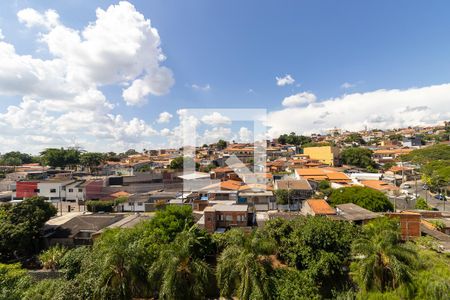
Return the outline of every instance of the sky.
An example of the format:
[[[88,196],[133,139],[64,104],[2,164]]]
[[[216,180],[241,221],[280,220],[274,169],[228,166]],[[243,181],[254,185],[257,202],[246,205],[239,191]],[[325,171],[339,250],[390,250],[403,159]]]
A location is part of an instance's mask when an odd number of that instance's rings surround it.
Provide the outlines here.
[[[128,2],[82,0],[50,1],[16,0],[1,2],[0,8],[0,153],[13,150],[37,153],[48,147],[79,146],[89,151],[123,151],[130,148],[137,150],[179,146],[182,142],[182,129],[187,125],[198,129],[198,142],[212,143],[220,138],[238,141],[249,141],[254,137],[252,117],[245,121],[234,121],[232,109],[266,109],[265,123],[268,138],[293,131],[299,134],[322,133],[334,127],[350,130],[430,125],[450,119],[450,3],[446,1],[217,1],[200,0],[190,1],[157,0]],[[189,109],[196,109],[197,117],[189,116]],[[198,109],[205,109],[204,116],[198,115]]]

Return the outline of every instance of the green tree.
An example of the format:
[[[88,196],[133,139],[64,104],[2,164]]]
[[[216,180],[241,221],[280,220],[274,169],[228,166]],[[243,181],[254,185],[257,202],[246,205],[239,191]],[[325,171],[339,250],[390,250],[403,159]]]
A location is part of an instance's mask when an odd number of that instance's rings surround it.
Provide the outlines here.
[[[50,299],[55,300],[83,300],[78,293],[77,287],[74,284],[74,282],[63,279],[44,279],[33,284],[24,292],[23,299],[42,300],[46,300]]]
[[[184,169],[184,164],[185,164],[191,168],[195,167],[195,169],[198,169],[200,165],[199,164],[194,162],[194,160],[190,157],[184,157],[180,156],[175,158],[170,162],[169,167],[170,169],[179,170]]]
[[[125,229],[116,228],[106,230],[95,242],[90,255],[82,264],[82,271],[76,276],[77,282],[80,287],[79,293],[82,298],[97,299],[130,299],[133,297],[148,297],[148,293],[147,270],[156,255],[147,249],[141,240],[143,233],[140,227],[139,228]]]
[[[19,300],[23,299],[23,293],[28,287],[31,283],[31,279],[25,269],[22,269],[18,263],[14,264],[0,264],[0,299],[9,300]]]
[[[370,149],[357,147],[351,147],[343,150],[341,153],[342,162],[345,164],[351,165],[363,168],[374,167],[375,163],[372,158],[372,153],[373,153]]]
[[[189,228],[194,224],[194,220],[192,214],[192,208],[189,206],[184,206],[169,205],[162,210],[158,210],[155,216],[150,221],[147,226],[147,230],[157,237],[157,240],[167,243],[173,241],[178,233],[182,232],[185,228]]]
[[[11,151],[13,152],[8,152],[0,156],[0,165],[16,166],[24,164],[31,163],[34,161],[32,156],[28,154],[19,152],[20,151]]]
[[[81,246],[71,249],[67,250],[64,255],[59,261],[60,269],[64,272],[66,279],[71,280],[75,278],[77,274],[79,274],[81,270],[82,263],[89,258],[91,251],[90,247],[86,246]]]
[[[90,173],[94,167],[95,168],[96,168],[102,164],[105,160],[105,156],[103,153],[93,152],[85,152],[87,153],[82,153],[80,156],[80,160],[79,160],[81,165],[88,168]]]
[[[233,229],[225,233],[224,248],[218,259],[216,274],[221,296],[229,298],[233,296],[243,300],[254,299],[271,299],[270,284],[271,263],[267,256],[275,252],[274,245],[267,237],[261,236],[256,232],[248,236],[242,231],[238,229]]]
[[[393,211],[394,207],[385,194],[379,191],[370,188],[364,187],[355,186],[351,187],[346,187],[333,190],[329,198],[331,205],[335,206],[339,204],[352,203],[356,204],[362,207],[375,212],[380,212]]]
[[[289,222],[290,230],[285,229],[286,236],[281,238],[281,243],[278,245],[280,258],[290,266],[305,272],[309,278],[313,279],[316,286],[320,288],[324,296],[329,296],[333,288],[340,287],[346,280],[346,274],[343,268],[349,265],[351,246],[352,241],[357,237],[359,232],[357,227],[348,222],[331,220],[325,217],[307,217],[305,218],[297,218]]]
[[[43,164],[56,168],[58,167],[63,169],[67,166],[72,167],[76,166],[79,162],[80,156],[80,150],[73,148],[66,149],[62,148],[48,148],[41,152],[41,156],[40,157]]]
[[[273,282],[272,293],[274,299],[286,299],[309,300],[322,299],[318,287],[312,279],[304,272],[297,270],[294,268],[280,268],[275,270],[274,274],[271,277]]]
[[[412,274],[413,268],[417,261],[417,254],[411,245],[402,243],[400,235],[399,224],[397,220],[385,217],[374,220],[364,226],[362,236],[354,241],[352,245],[352,252],[355,259],[351,266],[352,276],[363,292],[375,290],[383,292],[389,290],[398,288],[402,284],[409,284],[412,280]]]
[[[204,240],[209,236],[202,234],[195,226],[190,229],[179,233],[175,240],[164,248],[159,254],[158,258],[149,270],[149,282],[155,285],[160,299],[198,299],[205,298],[211,279],[212,271],[208,264],[204,261],[204,255],[206,251],[196,251],[206,246],[211,243]]]
[[[0,206],[0,261],[6,262],[12,259],[22,258],[38,251],[38,242],[41,235],[41,229],[44,225],[52,216],[56,215],[56,208],[51,204],[47,202],[41,197],[33,197],[24,200],[20,203],[13,205],[6,205]]]
[[[431,210],[431,207],[427,204],[426,200],[421,197],[420,197],[416,200],[415,209],[426,210]]]
[[[298,135],[294,132],[292,132],[288,135],[289,134],[283,134],[279,136],[278,141],[279,143],[284,145],[285,144],[295,145],[298,146],[310,143],[312,142],[312,139],[311,138],[306,136]]]
[[[275,190],[275,195],[277,204],[283,205],[287,205],[288,204],[290,199],[289,198],[290,195],[289,194],[290,191],[289,191],[285,189],[277,189],[279,190]]]
[[[43,266],[44,269],[53,270],[54,270],[58,269],[60,262],[64,255],[66,251],[66,249],[60,245],[56,245],[46,250],[39,255],[39,260]]]
[[[227,147],[228,143],[225,141],[221,139],[216,143],[218,144],[216,144],[218,149],[221,150],[225,149]]]
[[[349,143],[355,143],[360,145],[364,145],[365,143],[364,139],[362,138],[361,134],[357,133],[350,133],[352,134],[348,135],[344,141],[344,142]]]

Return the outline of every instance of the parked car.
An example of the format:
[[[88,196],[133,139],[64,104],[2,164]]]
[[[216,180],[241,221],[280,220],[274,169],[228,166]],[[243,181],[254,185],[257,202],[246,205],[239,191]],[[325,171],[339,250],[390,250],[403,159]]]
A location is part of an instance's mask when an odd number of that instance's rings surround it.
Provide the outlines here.
[[[434,198],[442,201],[446,200],[444,196],[439,194],[438,194],[434,196]]]
[[[404,184],[402,188],[405,189],[410,189],[411,187],[412,186],[408,184]]]
[[[426,184],[422,186],[423,191],[424,190],[428,190],[429,188]]]

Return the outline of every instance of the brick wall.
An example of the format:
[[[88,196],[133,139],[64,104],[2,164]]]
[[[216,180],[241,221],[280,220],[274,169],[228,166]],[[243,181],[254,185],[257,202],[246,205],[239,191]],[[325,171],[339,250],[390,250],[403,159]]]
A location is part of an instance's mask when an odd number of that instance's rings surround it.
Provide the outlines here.
[[[421,235],[420,225],[421,219],[421,215],[417,213],[390,213],[385,215],[389,216],[387,217],[395,218],[399,218],[401,231],[401,235],[403,240],[407,240],[411,238],[420,237]]]

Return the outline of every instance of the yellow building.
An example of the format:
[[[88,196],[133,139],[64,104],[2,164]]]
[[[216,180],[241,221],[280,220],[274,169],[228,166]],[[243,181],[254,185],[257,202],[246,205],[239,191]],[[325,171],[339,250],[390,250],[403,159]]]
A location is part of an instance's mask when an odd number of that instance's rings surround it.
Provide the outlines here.
[[[338,165],[339,163],[339,148],[330,146],[320,146],[318,147],[306,147],[303,149],[303,153],[309,156],[310,159],[319,161],[322,163],[332,166]]]

